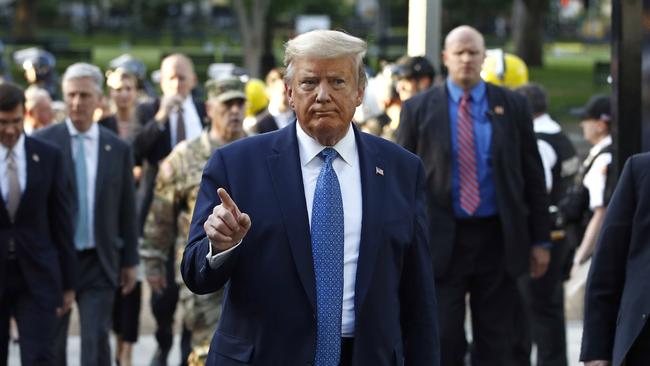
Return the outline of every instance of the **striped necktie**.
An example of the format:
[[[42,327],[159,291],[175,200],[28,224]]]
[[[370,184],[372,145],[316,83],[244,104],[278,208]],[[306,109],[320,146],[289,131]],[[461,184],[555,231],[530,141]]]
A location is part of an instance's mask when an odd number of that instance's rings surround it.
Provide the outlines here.
[[[9,150],[7,154],[6,160],[7,166],[7,174],[8,180],[7,209],[10,215],[12,222],[15,218],[15,215],[19,206],[20,201],[21,197],[21,191],[18,174],[18,171],[13,150]]]
[[[480,204],[480,199],[476,159],[476,154],[473,123],[471,111],[471,94],[465,93],[461,99],[458,110],[457,123],[458,135],[457,133],[459,178],[460,198],[460,208],[470,215],[473,215]]]

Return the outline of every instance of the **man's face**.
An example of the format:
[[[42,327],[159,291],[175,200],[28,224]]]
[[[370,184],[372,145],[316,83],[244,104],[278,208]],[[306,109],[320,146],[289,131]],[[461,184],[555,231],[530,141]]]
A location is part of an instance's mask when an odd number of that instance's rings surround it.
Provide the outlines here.
[[[431,86],[431,80],[427,77],[422,77],[418,79],[416,78],[401,78],[397,80],[395,85],[397,93],[398,93],[401,101],[405,101],[409,99],[415,95],[427,89]]]
[[[29,113],[31,117],[34,124],[34,129],[45,127],[52,123],[54,118],[54,112],[50,100],[44,99],[39,99],[33,106]]]
[[[89,77],[83,77],[66,80],[63,84],[64,99],[68,115],[76,129],[80,132],[85,132],[93,125],[93,115],[95,110],[101,106],[101,95],[99,90],[93,79]]]
[[[448,70],[448,74],[452,81],[459,86],[467,90],[478,84],[481,79],[480,74],[481,69],[485,56],[485,48],[482,40],[479,35],[469,32],[463,32],[454,36],[453,39],[448,39],[443,52],[443,61]]]
[[[183,98],[189,96],[196,83],[196,76],[193,71],[191,65],[183,59],[175,58],[166,60],[161,64],[160,84],[162,92],[166,96],[172,96],[179,95]]]
[[[207,113],[211,121],[211,127],[220,138],[224,140],[224,142],[230,142],[244,136],[243,125],[245,106],[245,99],[236,98],[221,102],[220,102],[215,99],[208,100],[207,107]]]
[[[582,128],[584,137],[589,143],[593,145],[597,143],[603,137],[607,135],[607,127],[606,123],[598,119],[590,118],[582,120],[580,124]]]
[[[294,74],[287,91],[290,103],[303,130],[310,136],[325,146],[334,146],[347,132],[356,107],[360,105],[363,99],[364,87],[357,84],[357,71],[354,66],[354,60],[350,57],[341,57],[328,59],[308,58],[297,59],[293,62]]]
[[[23,132],[23,121],[24,111],[22,105],[18,105],[12,111],[0,111],[0,143],[7,148],[12,148],[16,143]]]

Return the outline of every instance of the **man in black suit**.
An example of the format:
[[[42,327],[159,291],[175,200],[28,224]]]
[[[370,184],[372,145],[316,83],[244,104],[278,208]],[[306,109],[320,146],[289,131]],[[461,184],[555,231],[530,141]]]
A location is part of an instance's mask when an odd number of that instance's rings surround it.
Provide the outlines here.
[[[580,359],[587,366],[638,366],[650,364],[650,328],[647,323],[650,298],[647,284],[650,277],[650,268],[648,264],[650,254],[648,217],[650,210],[650,154],[646,153],[632,156],[626,163],[606,212],[590,268],[586,287],[585,302],[584,327]]]
[[[72,244],[73,230],[73,196],[64,188],[63,161],[60,151],[51,145],[27,136],[23,132],[24,105],[25,101],[23,91],[12,83],[0,84],[0,190],[2,194],[0,215],[0,364],[7,364],[9,316],[15,317],[20,334],[21,364],[26,365],[49,365],[54,362],[53,343],[57,315],[68,311],[74,300],[77,277],[77,258]]]
[[[136,137],[133,145],[136,162],[143,166],[142,178],[137,193],[138,227],[141,234],[153,197],[153,193],[159,162],[171,152],[174,146],[185,139],[191,140],[199,136],[205,126],[205,105],[194,100],[191,93],[197,81],[192,61],[184,54],[172,54],[163,59],[160,70],[160,86],[163,94],[161,98],[139,106],[136,112],[138,121],[144,126]],[[174,277],[175,254],[176,250],[171,250],[167,259],[166,278],[155,274],[148,275],[148,283],[158,283],[162,291],[153,293],[151,299],[152,311],[157,323],[156,338],[158,342],[158,349],[151,365],[165,365],[168,354],[172,344],[173,336],[172,330],[173,318],[179,294],[179,290]],[[189,333],[183,332],[182,360],[186,359],[190,352]],[[163,283],[169,284],[166,288]]]
[[[110,365],[111,360],[109,338],[114,295],[119,286],[126,295],[132,290],[135,284],[138,260],[134,197],[133,160],[129,145],[107,129],[93,122],[93,113],[102,98],[103,75],[97,66],[85,63],[76,63],[68,67],[63,77],[62,87],[68,115],[66,120],[38,131],[36,136],[54,144],[62,150],[65,164],[66,176],[66,189],[76,193],[77,198],[74,243],[79,263],[79,284],[76,298],[80,316],[81,334],[81,365]],[[55,347],[58,366],[66,364],[66,341],[70,316],[69,311],[60,319]]]
[[[441,365],[462,365],[468,347],[464,332],[465,298],[469,292],[473,326],[472,365],[510,365],[509,336],[513,304],[518,295],[515,279],[529,269],[534,277],[544,274],[549,260],[549,239],[550,225],[543,171],[530,115],[525,98],[505,89],[483,82],[479,76],[485,53],[484,39],[479,32],[469,26],[460,26],[446,36],[443,60],[450,73],[446,83],[411,98],[403,106],[397,142],[420,156],[425,164],[430,234],[435,271],[441,336]]]

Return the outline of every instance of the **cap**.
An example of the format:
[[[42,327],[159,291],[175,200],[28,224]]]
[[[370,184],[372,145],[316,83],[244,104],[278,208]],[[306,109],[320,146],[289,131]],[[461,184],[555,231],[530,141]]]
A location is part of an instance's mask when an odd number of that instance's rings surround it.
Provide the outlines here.
[[[429,77],[433,79],[435,75],[435,71],[432,65],[425,57],[419,56],[412,57],[406,56],[401,58],[397,61],[394,73],[398,78],[417,79],[424,77]]]
[[[571,110],[571,114],[583,120],[588,119],[597,119],[609,122],[611,118],[611,112],[610,97],[607,95],[601,95],[596,95],[590,98],[586,105],[584,107],[578,108]]]
[[[205,85],[209,99],[215,98],[218,102],[225,102],[234,99],[246,99],[246,95],[244,91],[244,84],[237,78],[226,78],[228,79],[214,80],[209,80]]]

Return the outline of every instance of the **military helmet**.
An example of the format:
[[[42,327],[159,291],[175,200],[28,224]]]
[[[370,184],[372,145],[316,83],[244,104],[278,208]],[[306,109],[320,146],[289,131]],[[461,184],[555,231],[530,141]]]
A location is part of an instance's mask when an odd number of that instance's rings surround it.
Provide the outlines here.
[[[515,55],[507,53],[500,49],[486,50],[486,57],[482,66],[481,76],[484,81],[497,85],[513,89],[527,83],[528,81],[528,69],[525,63],[522,59]]]
[[[56,64],[56,60],[53,54],[45,50],[35,47],[33,47],[16,51],[13,56],[15,63],[21,65],[24,71],[33,74],[37,80],[42,80],[48,77],[54,70]]]

